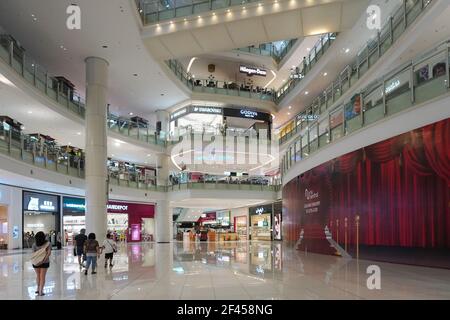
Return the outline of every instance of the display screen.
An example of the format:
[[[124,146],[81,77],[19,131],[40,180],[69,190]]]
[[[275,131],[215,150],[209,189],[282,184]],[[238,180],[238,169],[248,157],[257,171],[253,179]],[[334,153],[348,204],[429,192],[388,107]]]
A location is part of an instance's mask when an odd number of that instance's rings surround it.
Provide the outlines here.
[[[276,240],[280,240],[282,239],[281,234],[281,229],[282,231],[281,224],[281,217],[282,217],[280,213],[278,213],[274,215],[274,239]]]
[[[86,208],[85,199],[81,198],[65,197],[63,197],[63,215],[84,215],[85,213]]]

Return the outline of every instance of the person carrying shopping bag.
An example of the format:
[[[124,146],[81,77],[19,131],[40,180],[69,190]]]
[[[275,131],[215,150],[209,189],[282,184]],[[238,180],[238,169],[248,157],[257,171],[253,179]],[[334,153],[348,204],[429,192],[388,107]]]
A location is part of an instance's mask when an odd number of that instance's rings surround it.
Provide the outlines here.
[[[95,233],[90,233],[88,236],[88,240],[85,242],[84,247],[84,251],[86,258],[86,262],[85,275],[89,274],[88,273],[89,268],[92,264],[92,270],[91,274],[96,274],[97,262],[97,260],[100,256],[100,249],[98,241],[97,242]]]
[[[113,262],[113,256],[117,251],[117,247],[115,242],[111,239],[112,237],[110,233],[106,234],[106,238],[103,243],[102,248],[102,253],[104,250],[105,254],[105,268],[107,268],[108,264],[108,259],[109,261],[109,266],[113,268],[112,260]]]
[[[38,291],[34,292],[40,296],[44,296],[43,290],[45,283],[46,274],[50,264],[49,260],[51,252],[51,246],[50,242],[46,240],[46,235],[42,232],[37,232],[35,236],[35,242],[32,246],[33,253],[31,259],[32,265],[36,273],[37,290]]]

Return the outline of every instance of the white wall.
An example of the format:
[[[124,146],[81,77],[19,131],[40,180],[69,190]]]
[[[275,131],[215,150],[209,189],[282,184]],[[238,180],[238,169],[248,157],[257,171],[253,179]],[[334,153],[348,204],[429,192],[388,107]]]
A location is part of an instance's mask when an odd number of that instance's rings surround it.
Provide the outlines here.
[[[0,204],[7,206],[8,220],[8,249],[16,249],[21,247],[22,245],[22,190],[19,188],[0,185]],[[17,226],[19,231],[17,239],[13,239],[13,226]]]

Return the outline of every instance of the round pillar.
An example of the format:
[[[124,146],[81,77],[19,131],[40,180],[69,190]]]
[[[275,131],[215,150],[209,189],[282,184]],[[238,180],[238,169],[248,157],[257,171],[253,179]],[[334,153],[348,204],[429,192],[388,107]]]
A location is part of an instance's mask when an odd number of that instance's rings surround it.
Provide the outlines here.
[[[107,225],[107,203],[108,199],[107,174],[107,93],[108,71],[108,62],[101,58],[93,57],[89,57],[85,59],[86,67],[86,108],[85,112],[86,132],[86,140],[85,153],[86,157],[85,170],[86,192],[86,229],[87,233],[95,232],[97,239],[104,239],[106,235]]]

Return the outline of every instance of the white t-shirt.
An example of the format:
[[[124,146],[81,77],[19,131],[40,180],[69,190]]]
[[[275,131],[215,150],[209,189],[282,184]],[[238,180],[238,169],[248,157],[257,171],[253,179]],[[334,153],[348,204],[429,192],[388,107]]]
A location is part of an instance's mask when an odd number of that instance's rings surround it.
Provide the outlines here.
[[[103,252],[107,254],[112,253],[114,252],[113,248],[116,248],[116,245],[113,240],[109,239],[105,239],[102,246],[104,247],[104,251]]]

